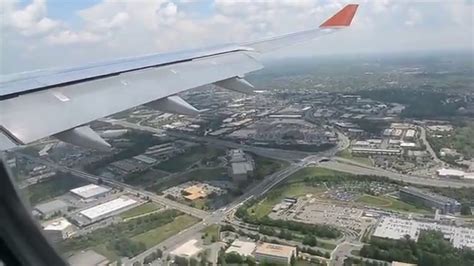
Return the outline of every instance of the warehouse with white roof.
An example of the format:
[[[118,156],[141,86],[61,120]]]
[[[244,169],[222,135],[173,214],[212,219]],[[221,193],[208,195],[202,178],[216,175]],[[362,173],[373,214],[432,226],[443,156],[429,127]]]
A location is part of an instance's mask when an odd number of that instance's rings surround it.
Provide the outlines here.
[[[95,185],[96,184],[90,184],[84,186],[73,189],[70,190],[71,193],[83,199],[87,199],[96,198],[104,195],[108,193],[111,189],[107,187]]]
[[[93,207],[78,212],[83,216],[92,221],[96,221],[110,216],[118,213],[137,203],[137,201],[127,197],[123,196],[110,201],[109,201]]]
[[[411,239],[417,241],[421,230],[432,230],[441,231],[443,234],[445,239],[449,240],[455,248],[467,248],[474,249],[474,231],[473,229],[454,226],[450,225],[440,224],[432,222],[424,222],[420,221],[403,219],[394,217],[384,217],[378,224],[374,233],[373,236],[376,237],[392,239],[403,239],[405,235],[409,235]]]

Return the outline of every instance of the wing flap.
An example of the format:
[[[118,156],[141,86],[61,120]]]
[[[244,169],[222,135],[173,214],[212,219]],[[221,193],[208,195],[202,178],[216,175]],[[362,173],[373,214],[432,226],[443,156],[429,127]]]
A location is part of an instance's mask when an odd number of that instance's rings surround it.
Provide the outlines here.
[[[181,92],[189,89],[242,75],[263,68],[260,63],[248,55],[242,52],[233,52],[220,55],[207,57],[186,62],[128,72],[113,76],[29,93],[0,101],[0,113],[5,115],[0,116],[0,125],[21,144],[28,143],[85,124],[89,122],[118,112]]]

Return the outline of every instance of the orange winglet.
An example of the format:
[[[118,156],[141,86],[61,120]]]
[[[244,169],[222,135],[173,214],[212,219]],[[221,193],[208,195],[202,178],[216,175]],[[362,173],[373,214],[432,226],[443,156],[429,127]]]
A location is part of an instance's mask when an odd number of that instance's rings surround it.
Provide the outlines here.
[[[339,27],[350,26],[352,20],[357,10],[358,6],[358,4],[350,4],[343,7],[340,11],[320,25],[320,28],[329,27]]]

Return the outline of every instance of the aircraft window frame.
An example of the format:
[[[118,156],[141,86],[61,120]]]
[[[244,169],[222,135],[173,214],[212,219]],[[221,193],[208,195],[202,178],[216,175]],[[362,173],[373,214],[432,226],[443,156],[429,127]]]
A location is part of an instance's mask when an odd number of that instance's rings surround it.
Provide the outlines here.
[[[4,160],[4,155],[0,153],[0,250],[0,261],[3,261],[4,265],[32,265],[43,266],[57,265],[59,266],[67,264],[56,251],[51,244],[42,233],[40,227],[33,218],[28,208],[29,204],[21,197]]]

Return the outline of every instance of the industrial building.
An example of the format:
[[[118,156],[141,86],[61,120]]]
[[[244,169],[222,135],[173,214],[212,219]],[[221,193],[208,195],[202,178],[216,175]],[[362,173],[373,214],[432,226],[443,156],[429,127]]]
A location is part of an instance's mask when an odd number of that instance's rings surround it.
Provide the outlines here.
[[[75,229],[73,225],[67,220],[66,219],[61,217],[61,218],[43,224],[43,230],[46,237],[50,240],[54,242],[57,242],[66,239],[70,237],[75,234]]]
[[[420,204],[427,207],[432,208],[439,209],[442,214],[451,213],[456,213],[460,211],[461,205],[457,200],[443,196],[438,194],[423,190],[413,187],[405,187],[400,189],[400,199],[404,201],[416,204]]]
[[[246,241],[242,241],[237,239],[232,242],[232,243],[230,247],[226,250],[226,253],[236,252],[237,253],[241,256],[247,257],[248,256],[252,256],[256,248],[256,243],[254,242]]]
[[[378,224],[374,232],[373,237],[376,237],[392,239],[403,239],[407,234],[412,239],[416,241],[418,240],[421,230],[434,230],[442,232],[445,239],[449,240],[455,248],[462,248],[464,247],[472,249],[474,248],[474,230],[472,229],[428,222],[423,222],[414,220],[410,220],[393,217],[384,217]]]
[[[229,174],[232,178],[234,182],[239,183],[245,182],[249,177],[253,176],[255,168],[254,162],[252,158],[248,155],[244,153],[241,149],[235,149],[229,151],[228,155],[230,164],[229,167]]]
[[[354,147],[353,149],[352,147],[352,153],[359,154],[364,154],[383,155],[397,155],[401,154],[401,150],[399,149],[388,149],[370,148],[358,148]]]
[[[258,245],[255,252],[255,259],[260,263],[264,262],[289,265],[292,257],[297,255],[296,247],[282,245],[269,243],[263,243]]]
[[[461,179],[464,177],[465,173],[464,171],[453,169],[447,169],[443,168],[436,171],[438,177],[447,178],[454,178]]]
[[[55,215],[66,212],[68,207],[67,203],[61,200],[54,200],[52,201],[40,204],[34,207],[33,211],[33,215],[42,219],[47,219]]]
[[[145,155],[139,155],[132,157],[137,160],[146,164],[153,164],[157,162],[157,160],[153,158],[149,157]]]
[[[136,204],[137,202],[136,200],[123,196],[118,198],[104,203],[81,211],[79,213],[91,221],[97,221],[103,218],[105,218],[124,210],[128,207]]]
[[[81,198],[82,199],[86,199],[97,198],[104,195],[108,193],[111,189],[107,187],[99,186],[94,184],[90,184],[85,186],[84,186],[73,189],[70,190],[71,193]]]

